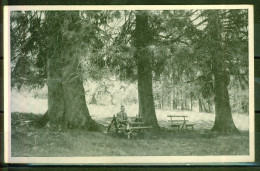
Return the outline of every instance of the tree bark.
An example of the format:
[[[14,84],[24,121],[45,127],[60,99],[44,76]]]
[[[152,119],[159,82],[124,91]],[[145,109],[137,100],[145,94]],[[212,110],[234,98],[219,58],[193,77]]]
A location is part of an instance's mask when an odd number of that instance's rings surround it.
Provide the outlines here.
[[[46,114],[51,125],[56,126],[54,127],[61,125],[63,121],[64,117],[65,109],[64,101],[64,97],[62,85],[62,73],[61,60],[58,55],[54,57],[49,57],[47,60],[47,76],[48,96],[48,111]]]
[[[214,92],[215,98],[214,96],[215,108],[215,122],[214,126],[211,131],[214,131],[224,133],[237,133],[238,131],[234,124],[232,116],[229,98],[228,90],[227,88],[229,84],[229,79],[230,79],[225,67],[224,61],[225,61],[222,44],[223,41],[221,33],[222,33],[221,28],[221,24],[219,16],[219,12],[216,10],[210,12],[209,19],[209,28],[210,30],[209,35],[212,41],[211,53],[214,79]]]
[[[215,78],[215,100],[214,98],[215,104],[215,112],[216,114],[215,119],[215,123],[213,129],[212,127],[212,131],[215,131],[225,133],[237,133],[238,131],[234,124],[231,112],[231,109],[229,99],[228,91],[227,87],[228,85],[227,81],[228,77],[226,74],[222,73],[216,73],[214,74]]]
[[[79,55],[80,54],[76,53],[75,47],[72,43],[67,41],[64,37],[61,32],[57,32],[55,29],[54,32],[50,32],[50,38],[56,46],[51,52],[49,49],[47,56],[47,72],[48,100],[48,110],[40,123],[45,123],[47,119],[50,126],[56,128],[61,126],[67,128],[78,128],[92,130],[98,130],[98,124],[91,118],[86,104],[85,93],[83,85],[79,60]],[[54,25],[63,24],[66,17],[61,17],[64,13],[55,13],[51,12],[46,14],[46,21]],[[56,18],[52,19],[55,14]],[[59,19],[62,21],[57,21]]]
[[[48,58],[48,112],[46,113],[49,122],[52,127],[56,128],[60,126],[67,128],[79,128],[91,130],[98,130],[98,124],[91,118],[86,104],[85,93],[83,86],[83,82],[81,78],[78,57],[76,56],[69,56],[65,55],[59,58]]]
[[[141,112],[142,114],[142,103],[140,101],[141,98],[140,93],[138,88],[138,99],[139,107],[139,111],[138,116],[141,117],[142,116]]]
[[[81,67],[79,63],[79,56],[77,56],[77,53],[69,49],[69,52],[65,53],[63,57],[63,61],[62,84],[64,97],[65,113],[64,118],[65,125],[69,127],[76,128],[74,127],[86,128],[90,130],[94,130],[97,128],[97,124],[94,122],[90,116],[89,111],[86,104],[85,93],[83,85],[83,82],[81,74]]]
[[[148,19],[148,17],[145,11],[138,11],[136,14],[136,18],[135,39],[135,48],[136,46],[135,58],[137,62],[138,78],[138,83],[139,103],[140,115],[141,115],[146,123],[147,124],[153,126],[153,128],[159,128],[155,111],[153,95],[152,82],[152,71],[149,56],[148,50],[147,46],[148,46],[151,39],[149,32]]]

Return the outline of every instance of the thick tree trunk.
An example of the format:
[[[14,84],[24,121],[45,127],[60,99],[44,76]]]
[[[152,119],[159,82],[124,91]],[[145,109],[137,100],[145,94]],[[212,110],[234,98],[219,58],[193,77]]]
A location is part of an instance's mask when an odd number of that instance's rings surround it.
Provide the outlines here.
[[[142,64],[138,64],[138,92],[140,93],[140,97],[139,102],[141,112],[140,113],[146,123],[153,126],[154,128],[158,127],[157,118],[156,119],[154,104],[152,90],[152,79],[151,72],[150,72],[147,70],[145,68]]]
[[[155,111],[153,95],[152,82],[152,73],[150,61],[148,53],[147,45],[151,38],[149,33],[148,18],[146,12],[142,11],[138,11],[136,15],[135,41],[135,45],[136,49],[135,58],[137,62],[138,78],[138,83],[139,103],[140,113],[144,120],[147,124],[152,126],[155,128],[159,128]]]
[[[215,78],[215,114],[216,112],[215,120],[215,124],[212,130],[213,131],[221,132],[226,133],[237,133],[238,131],[234,124],[232,116],[231,111],[227,86],[228,86],[227,82],[228,76],[224,74],[215,73]]]
[[[51,57],[47,59],[47,63],[48,71],[47,76],[48,96],[48,112],[45,113],[48,117],[49,122],[53,127],[59,126],[62,124],[64,117],[65,110],[64,99],[64,95],[62,85],[62,78],[61,80],[62,74],[61,59],[56,59],[58,58],[56,55],[55,57]]]
[[[98,130],[98,125],[91,119],[86,103],[85,96],[85,92],[83,86],[83,81],[81,80],[79,64],[77,56],[64,56],[60,58],[49,58],[48,61],[48,110],[47,114],[50,125],[54,128],[60,126],[67,128],[86,128],[89,130]],[[59,62],[62,61],[62,63]]]
[[[215,10],[210,12],[209,19],[209,24],[210,33],[209,35],[211,39],[213,44],[212,45],[211,53],[212,59],[214,79],[214,92],[215,112],[216,116],[215,117],[215,124],[213,128],[212,127],[212,131],[215,131],[223,133],[237,133],[238,131],[234,124],[232,116],[229,98],[228,90],[227,88],[229,84],[229,76],[226,70],[224,61],[225,61],[222,44],[223,41],[221,33],[221,23],[219,18],[219,14],[217,10]]]
[[[97,124],[94,122],[90,116],[89,111],[86,104],[85,93],[82,79],[80,66],[78,57],[76,52],[74,53],[73,54],[70,50],[68,53],[65,53],[63,63],[64,61],[62,76],[62,82],[64,98],[65,110],[65,117],[64,121],[67,126],[72,128],[76,127],[87,128],[90,130],[92,130],[96,129]]]
[[[142,105],[140,101],[140,98],[141,100],[139,89],[138,91],[138,95],[139,109],[138,116],[141,117],[142,115],[141,116],[142,110],[142,106],[140,105]]]
[[[44,123],[48,122],[51,127],[55,128],[59,127],[78,128],[85,128],[89,130],[97,130],[98,126],[96,122],[94,122],[90,116],[86,103],[85,94],[81,73],[79,59],[79,55],[74,44],[66,39],[66,36],[54,29],[50,29],[50,38],[55,46],[53,49],[48,51],[47,58],[47,72],[48,100],[48,110],[39,123]],[[65,23],[64,20],[69,18],[59,16],[65,15],[65,13],[55,12],[46,13],[45,21],[60,28]]]

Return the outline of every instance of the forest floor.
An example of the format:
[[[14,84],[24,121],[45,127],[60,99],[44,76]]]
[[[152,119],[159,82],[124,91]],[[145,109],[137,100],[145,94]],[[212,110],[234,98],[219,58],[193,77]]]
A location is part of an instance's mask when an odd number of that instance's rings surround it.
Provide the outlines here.
[[[211,132],[210,129],[213,125],[214,122],[210,118],[214,118],[214,114],[207,114],[209,118],[200,116],[206,116],[206,114],[200,113],[191,118],[196,124],[194,130],[182,130],[178,132],[172,130],[168,127],[167,120],[159,119],[159,125],[163,128],[163,131],[157,132],[145,132],[140,134],[133,139],[127,139],[124,135],[119,135],[112,131],[107,133],[103,132],[89,132],[82,130],[71,130],[53,131],[48,128],[35,128],[32,123],[42,115],[40,115],[29,113],[23,113],[13,112],[11,115],[11,157],[65,157],[104,156],[190,156],[225,155],[249,155],[249,144],[248,123],[245,119],[243,120],[244,115],[235,115],[241,118],[236,120],[242,120],[237,126],[240,130],[240,135],[223,135]],[[105,130],[111,119],[107,117],[93,117],[97,122],[103,125]],[[160,111],[162,113],[166,112]]]

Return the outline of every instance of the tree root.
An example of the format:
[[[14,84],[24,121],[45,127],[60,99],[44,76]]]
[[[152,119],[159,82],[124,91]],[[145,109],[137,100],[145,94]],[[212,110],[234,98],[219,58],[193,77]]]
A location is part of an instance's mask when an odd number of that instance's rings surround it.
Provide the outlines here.
[[[99,124],[91,118],[89,118],[89,120],[85,126],[85,128],[89,131],[102,131],[102,125]],[[40,128],[44,128],[42,127],[46,126],[49,121],[48,115],[48,111],[46,111],[46,113],[38,119],[35,122],[35,127]],[[73,127],[69,127],[67,128],[73,129]]]
[[[87,125],[86,126],[89,131],[95,131],[99,132],[103,130],[101,130],[101,125],[99,124],[91,118],[90,119]]]
[[[48,122],[49,120],[48,115],[48,111],[47,109],[46,113],[37,120],[36,119],[35,125],[36,127],[41,128],[45,126]]]
[[[239,130],[234,126],[226,128],[222,126],[218,126],[214,125],[214,126],[211,130],[211,132],[215,132],[223,134],[240,134]]]

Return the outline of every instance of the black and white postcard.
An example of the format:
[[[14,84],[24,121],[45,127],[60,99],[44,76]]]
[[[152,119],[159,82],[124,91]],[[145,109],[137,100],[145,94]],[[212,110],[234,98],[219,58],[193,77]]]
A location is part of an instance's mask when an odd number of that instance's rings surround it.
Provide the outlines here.
[[[5,6],[4,11],[4,53],[5,103],[4,107],[5,131],[5,163],[60,164],[146,164],[225,163],[254,162],[255,151],[254,134],[254,58],[253,5],[156,6],[108,6]]]

